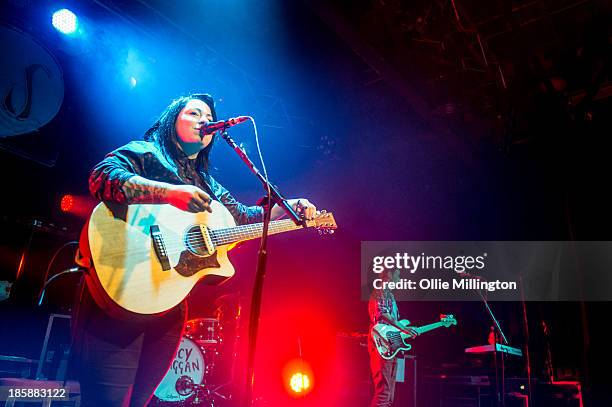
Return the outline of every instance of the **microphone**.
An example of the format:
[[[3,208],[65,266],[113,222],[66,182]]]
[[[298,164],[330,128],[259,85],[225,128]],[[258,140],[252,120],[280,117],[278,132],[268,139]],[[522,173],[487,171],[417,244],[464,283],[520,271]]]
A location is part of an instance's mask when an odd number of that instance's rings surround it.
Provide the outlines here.
[[[231,118],[224,120],[216,121],[203,124],[200,129],[200,134],[203,135],[211,134],[219,130],[223,131],[228,128],[243,122],[249,120],[249,116],[237,116],[239,117]]]

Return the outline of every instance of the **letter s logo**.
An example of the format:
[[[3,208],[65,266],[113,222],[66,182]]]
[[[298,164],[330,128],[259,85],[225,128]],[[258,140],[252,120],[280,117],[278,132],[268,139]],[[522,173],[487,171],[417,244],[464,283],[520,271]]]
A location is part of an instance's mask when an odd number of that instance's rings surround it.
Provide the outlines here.
[[[59,64],[53,55],[33,38],[26,34],[10,27],[0,25],[0,56],[5,62],[0,65],[0,138],[33,133],[51,121],[58,113],[63,101],[64,93],[64,84],[62,72]]]
[[[3,99],[3,108],[14,117],[19,120],[23,120],[27,119],[31,111],[32,103],[32,82],[34,73],[39,69],[44,71],[49,78],[51,76],[48,69],[45,66],[38,64],[27,65],[25,69],[25,82],[24,86],[25,94],[24,96],[25,102],[18,113],[13,103],[13,92],[16,87],[15,85],[9,88]]]

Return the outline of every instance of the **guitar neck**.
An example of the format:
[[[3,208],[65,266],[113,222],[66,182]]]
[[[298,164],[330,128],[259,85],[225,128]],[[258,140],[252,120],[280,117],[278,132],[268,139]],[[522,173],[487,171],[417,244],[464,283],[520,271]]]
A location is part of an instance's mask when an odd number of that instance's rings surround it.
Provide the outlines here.
[[[258,223],[236,226],[228,228],[210,230],[211,236],[213,243],[217,246],[258,238],[262,236],[263,232],[263,222]],[[285,219],[281,220],[271,221],[269,225],[268,235],[272,235],[286,232],[303,228],[304,226],[295,224],[291,219]]]
[[[419,335],[430,331],[441,327],[443,326],[443,323],[441,322],[436,322],[427,325],[415,328]]]

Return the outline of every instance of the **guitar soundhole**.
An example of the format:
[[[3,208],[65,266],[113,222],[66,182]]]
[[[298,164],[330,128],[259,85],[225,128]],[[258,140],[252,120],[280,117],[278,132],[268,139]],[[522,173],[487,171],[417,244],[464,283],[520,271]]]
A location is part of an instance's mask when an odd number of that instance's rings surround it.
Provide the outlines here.
[[[193,226],[188,229],[185,235],[184,243],[186,248],[192,253],[198,256],[208,256],[203,236],[201,230],[198,226]]]

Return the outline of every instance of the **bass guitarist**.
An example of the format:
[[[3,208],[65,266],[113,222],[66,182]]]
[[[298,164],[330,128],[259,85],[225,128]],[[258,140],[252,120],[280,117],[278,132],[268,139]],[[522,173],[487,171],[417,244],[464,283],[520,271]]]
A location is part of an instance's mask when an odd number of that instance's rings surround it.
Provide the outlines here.
[[[217,136],[213,134],[200,134],[202,124],[217,120],[213,98],[207,94],[195,94],[174,100],[146,132],[143,141],[134,141],[112,152],[93,168],[89,180],[90,192],[100,200],[121,204],[169,204],[184,211],[195,212],[211,211],[211,201],[218,201],[228,209],[237,225],[261,222],[263,218],[263,208],[259,206],[245,206],[234,199],[230,193],[211,176],[209,154]],[[97,305],[89,292],[85,289],[75,321],[75,356],[81,388],[83,406],[119,406],[142,407],[146,405],[166,372],[180,341],[186,313],[184,302],[164,313],[134,320],[112,316]],[[306,199],[293,199],[288,201],[297,212],[307,219],[313,219],[317,209]],[[282,216],[283,210],[275,206],[272,210],[272,219]]]
[[[374,386],[374,392],[370,406],[373,407],[390,407],[393,403],[396,378],[397,362],[395,358],[388,360],[382,358],[377,349],[370,334],[368,337],[368,348],[372,378]],[[417,330],[411,327],[404,327],[400,321],[398,309],[394,295],[387,287],[383,289],[374,289],[371,294],[368,305],[370,321],[370,332],[377,323],[383,323],[391,325],[395,327],[401,331],[414,337],[418,335]],[[387,269],[381,273],[382,282],[400,282],[400,271],[397,269]]]

